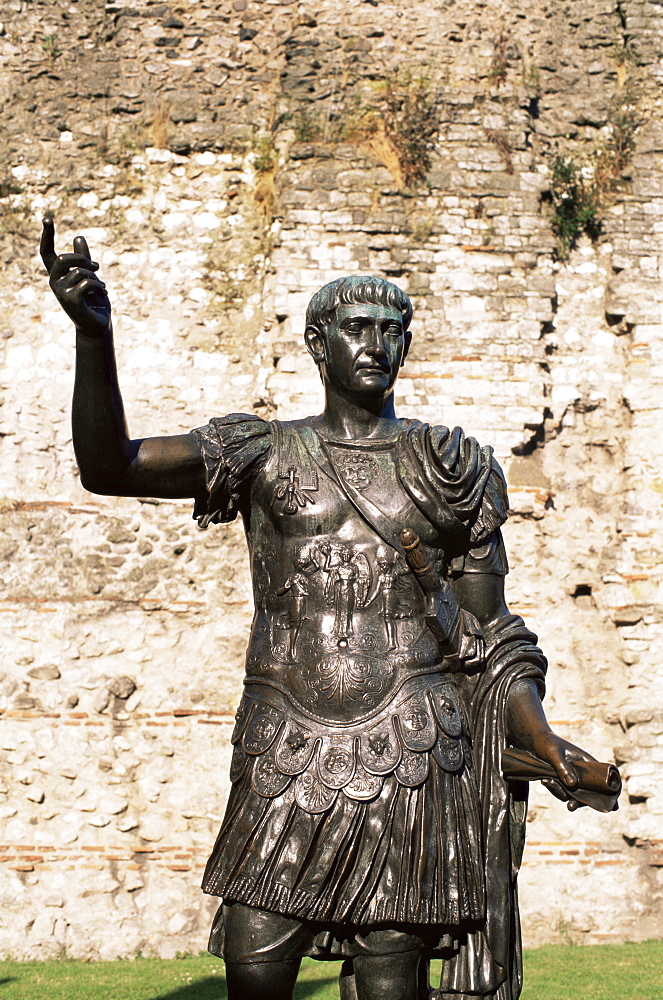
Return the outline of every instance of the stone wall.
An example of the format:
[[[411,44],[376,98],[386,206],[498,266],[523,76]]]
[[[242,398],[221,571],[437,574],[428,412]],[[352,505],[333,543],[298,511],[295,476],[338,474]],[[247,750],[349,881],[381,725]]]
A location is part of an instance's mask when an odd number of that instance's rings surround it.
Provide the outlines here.
[[[394,279],[413,297],[415,341],[399,390],[400,413],[462,427],[495,448],[511,486],[509,603],[537,631],[551,661],[547,712],[560,734],[621,765],[627,786],[617,814],[569,813],[541,789],[534,789],[521,885],[526,943],[638,939],[662,934],[663,796],[661,493],[663,182],[661,108],[663,7],[652,0],[362,2],[266,0],[84,4],[78,0],[5,0],[0,5],[0,87],[2,110],[0,331],[4,355],[1,466],[4,657],[0,670],[2,767],[0,789],[0,927],[4,950],[18,957],[132,955],[202,949],[215,903],[197,887],[225,805],[230,727],[240,688],[252,598],[239,526],[197,531],[187,502],[96,498],[79,486],[69,432],[73,335],[54,302],[36,253],[40,217],[54,212],[59,249],[84,231],[112,294],[122,385],[133,435],[183,432],[215,414],[240,411],[288,419],[320,408],[321,387],[301,342],[307,298],[322,283],[344,273],[375,273]],[[570,164],[578,208],[589,190],[595,211],[568,257],[558,235]]]

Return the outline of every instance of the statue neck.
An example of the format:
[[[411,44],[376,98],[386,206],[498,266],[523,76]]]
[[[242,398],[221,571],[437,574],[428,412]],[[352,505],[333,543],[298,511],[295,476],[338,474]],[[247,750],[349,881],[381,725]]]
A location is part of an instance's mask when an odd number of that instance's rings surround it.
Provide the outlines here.
[[[321,419],[330,435],[340,439],[379,438],[393,435],[393,423],[396,419],[393,390],[383,395],[357,397],[344,392],[328,382],[325,386],[325,408]]]

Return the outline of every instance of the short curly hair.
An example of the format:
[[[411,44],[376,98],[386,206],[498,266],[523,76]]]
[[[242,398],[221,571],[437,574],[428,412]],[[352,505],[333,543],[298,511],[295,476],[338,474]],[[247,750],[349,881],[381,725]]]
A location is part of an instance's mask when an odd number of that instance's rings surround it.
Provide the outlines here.
[[[410,299],[399,287],[384,279],[372,276],[347,276],[335,280],[327,284],[314,294],[308,305],[306,315],[306,328],[312,327],[318,331],[323,333],[340,304],[361,303],[368,303],[388,305],[401,313],[403,322],[403,329],[407,330],[412,319],[413,309]]]

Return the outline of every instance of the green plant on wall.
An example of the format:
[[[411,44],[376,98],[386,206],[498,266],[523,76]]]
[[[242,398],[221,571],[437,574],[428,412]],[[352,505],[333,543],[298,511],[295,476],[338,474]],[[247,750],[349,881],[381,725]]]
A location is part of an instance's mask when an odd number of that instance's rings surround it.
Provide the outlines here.
[[[557,243],[557,258],[566,260],[583,232],[593,239],[597,238],[600,230],[600,222],[595,194],[583,173],[583,169],[572,156],[557,155],[552,162],[551,193],[553,208],[552,227]]]
[[[49,34],[42,37],[42,48],[46,55],[54,60],[62,54],[62,50],[59,45],[57,36],[53,34]]]
[[[257,174],[271,173],[276,166],[278,158],[278,152],[275,146],[271,134],[263,134],[254,139],[253,144],[253,166]]]
[[[263,133],[253,139],[253,158],[252,163],[256,176],[254,191],[254,201],[260,206],[266,217],[271,220],[276,195],[275,188],[275,179],[278,163],[278,150],[275,145],[271,133]]]
[[[319,115],[307,109],[299,109],[289,116],[293,126],[295,135],[296,142],[312,142],[321,141],[323,137],[323,124]]]
[[[582,234],[597,240],[601,230],[601,215],[621,184],[635,149],[636,133],[643,120],[636,103],[626,94],[623,99],[613,105],[602,135],[584,155],[565,154],[557,153],[552,160],[550,192],[553,206],[552,227],[557,243],[556,254],[559,260],[566,260]]]
[[[535,63],[526,63],[523,69],[523,82],[526,89],[532,93],[538,95],[541,89],[541,74],[539,66]]]

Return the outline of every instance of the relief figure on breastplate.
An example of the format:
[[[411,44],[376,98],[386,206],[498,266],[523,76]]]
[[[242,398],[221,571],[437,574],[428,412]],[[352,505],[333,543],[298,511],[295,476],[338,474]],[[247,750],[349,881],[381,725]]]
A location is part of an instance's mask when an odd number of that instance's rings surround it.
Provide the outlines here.
[[[276,590],[276,597],[289,596],[289,609],[280,617],[276,627],[288,630],[289,634],[287,655],[290,660],[295,661],[297,653],[297,639],[303,623],[310,620],[307,614],[307,601],[310,594],[310,577],[320,569],[314,558],[311,545],[307,544],[299,547],[295,550],[293,557],[294,572],[288,577],[281,587]]]
[[[261,604],[265,602],[272,588],[270,568],[274,568],[276,556],[276,549],[274,545],[270,543],[263,543],[258,547],[254,553],[253,564],[253,572],[255,584],[255,591],[256,597],[260,599]]]
[[[378,572],[373,593],[366,603],[377,601],[380,614],[383,620],[388,644],[388,652],[399,648],[397,624],[401,620],[411,618],[413,613],[411,605],[405,600],[400,589],[402,578],[408,576],[410,572],[396,551],[389,552],[382,546],[377,552],[377,560]]]
[[[326,557],[323,570],[327,575],[325,587],[325,599],[328,607],[333,608],[335,616],[331,634],[339,639],[339,645],[343,647],[347,646],[347,640],[355,635],[354,622],[355,608],[360,609],[365,606],[371,577],[370,566],[364,554],[356,550],[351,544],[334,545],[324,542],[321,549]]]

